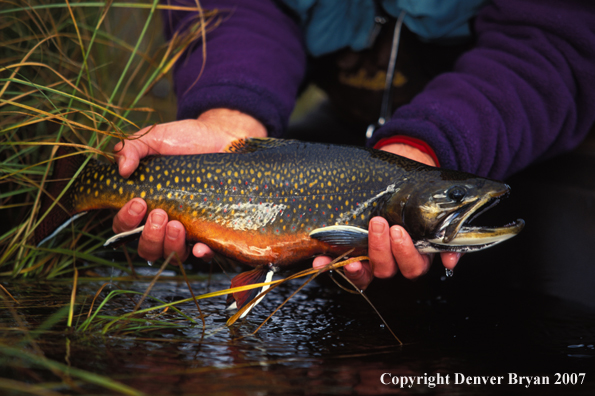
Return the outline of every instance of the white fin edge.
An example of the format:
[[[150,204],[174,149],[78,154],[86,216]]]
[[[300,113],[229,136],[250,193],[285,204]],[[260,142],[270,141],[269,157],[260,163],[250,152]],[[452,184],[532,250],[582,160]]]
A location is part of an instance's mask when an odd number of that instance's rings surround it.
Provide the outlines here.
[[[144,229],[144,225],[135,229],[117,234],[113,236],[106,241],[103,246],[105,247],[110,245],[116,242],[121,239],[131,235],[140,234]]]
[[[240,317],[240,319],[243,319],[255,306],[259,304],[264,297],[264,295],[261,297],[245,311],[244,312]],[[266,276],[264,283],[267,283],[272,281],[273,276],[275,272],[275,270],[271,268],[267,273]],[[267,285],[263,286],[259,293],[260,294],[269,289],[270,285]],[[234,301],[234,303],[232,305],[236,303]]]
[[[84,212],[78,213],[69,218],[67,221],[60,226],[52,233],[37,244],[37,248],[43,244],[47,241],[53,238],[60,232],[68,226],[77,219],[87,214],[89,212]]]

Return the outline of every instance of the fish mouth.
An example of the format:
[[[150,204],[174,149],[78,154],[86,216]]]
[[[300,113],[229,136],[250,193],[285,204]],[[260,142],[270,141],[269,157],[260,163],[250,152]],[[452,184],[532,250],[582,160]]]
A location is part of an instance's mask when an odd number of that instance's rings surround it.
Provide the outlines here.
[[[479,250],[492,246],[511,238],[519,233],[524,227],[525,223],[522,219],[518,219],[510,223],[500,227],[485,227],[473,226],[467,225],[477,217],[499,203],[501,199],[507,196],[510,190],[507,185],[506,188],[499,191],[491,192],[474,201],[469,203],[447,217],[440,228],[436,238],[427,240],[435,251],[456,251],[461,252]]]

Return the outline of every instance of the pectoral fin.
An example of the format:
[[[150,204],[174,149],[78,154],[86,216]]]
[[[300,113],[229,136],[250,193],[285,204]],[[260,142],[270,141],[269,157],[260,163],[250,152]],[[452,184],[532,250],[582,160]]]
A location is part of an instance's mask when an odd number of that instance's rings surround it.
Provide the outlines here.
[[[368,241],[368,231],[362,228],[352,226],[340,225],[336,225],[317,229],[316,229],[309,233],[310,237],[332,245],[355,247],[367,247]]]
[[[139,238],[142,233],[144,229],[144,225],[133,230],[124,232],[117,234],[110,238],[105,242],[103,246],[106,247],[110,246],[116,248],[127,242],[134,240]]]

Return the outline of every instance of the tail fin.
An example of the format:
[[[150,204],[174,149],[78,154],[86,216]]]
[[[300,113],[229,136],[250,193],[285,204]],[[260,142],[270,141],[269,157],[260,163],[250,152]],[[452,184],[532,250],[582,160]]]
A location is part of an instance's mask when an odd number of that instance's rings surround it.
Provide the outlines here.
[[[46,190],[42,197],[41,206],[39,217],[43,216],[63,190],[80,167],[84,160],[81,155],[72,155],[67,157],[56,160],[52,177],[46,185]],[[73,202],[64,195],[45,217],[35,230],[35,242],[36,246],[42,243],[56,232],[79,216],[73,218],[74,213]],[[75,150],[67,146],[60,146],[55,155],[58,158],[75,152]]]

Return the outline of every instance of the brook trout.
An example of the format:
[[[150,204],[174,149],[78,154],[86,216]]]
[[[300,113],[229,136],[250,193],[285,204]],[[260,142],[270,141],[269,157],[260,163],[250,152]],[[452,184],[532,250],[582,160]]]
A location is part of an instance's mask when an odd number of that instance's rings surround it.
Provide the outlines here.
[[[382,216],[392,225],[398,224],[406,229],[420,252],[468,252],[487,248],[518,234],[525,224],[521,219],[500,228],[466,226],[472,217],[497,203],[510,189],[506,184],[461,172],[431,167],[387,152],[366,148],[271,139],[245,139],[236,141],[223,153],[181,156],[156,156],[142,159],[138,168],[128,179],[120,178],[117,166],[94,161],[89,162],[62,198],[36,230],[36,243],[42,243],[78,215],[90,210],[108,208],[118,209],[134,197],[144,198],[150,210],[160,208],[167,212],[170,220],[177,219],[185,226],[189,243],[203,242],[219,254],[256,268],[233,279],[232,286],[261,282],[276,269],[322,254],[336,256],[356,247],[354,254],[365,254],[367,250],[368,221],[375,216]],[[50,183],[49,196],[57,197],[82,162],[79,156],[72,156],[56,162],[54,177],[63,181]],[[238,308],[250,301],[258,291],[233,294]],[[53,201],[45,199],[41,213],[45,212]],[[116,235],[109,244],[121,237]],[[134,231],[140,234],[142,227]]]

